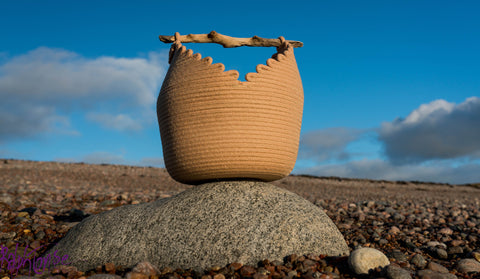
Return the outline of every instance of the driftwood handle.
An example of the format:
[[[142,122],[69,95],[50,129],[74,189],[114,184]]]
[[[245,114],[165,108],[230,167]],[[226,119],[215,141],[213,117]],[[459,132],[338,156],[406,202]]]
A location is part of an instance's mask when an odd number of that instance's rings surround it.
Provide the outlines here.
[[[220,34],[215,31],[212,31],[208,34],[192,34],[184,35],[180,36],[180,42],[185,43],[216,43],[221,45],[226,48],[230,48],[244,46],[269,47],[278,47],[282,44],[280,39],[269,39],[263,38],[256,36],[249,38],[237,38],[224,35]],[[161,42],[168,43],[173,43],[175,40],[175,36],[160,35],[159,37]],[[302,47],[303,43],[299,41],[293,41],[287,40],[287,42],[294,47]]]

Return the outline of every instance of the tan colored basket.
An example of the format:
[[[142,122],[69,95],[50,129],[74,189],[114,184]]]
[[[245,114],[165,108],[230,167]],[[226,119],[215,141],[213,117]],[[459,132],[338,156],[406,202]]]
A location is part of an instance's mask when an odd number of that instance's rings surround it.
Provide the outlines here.
[[[271,181],[283,178],[292,171],[297,156],[303,109],[303,89],[293,51],[293,47],[282,38],[282,46],[277,48],[277,53],[267,60],[267,65],[258,64],[256,72],[247,74],[245,83],[238,80],[239,75],[237,71],[224,71],[224,64],[212,64],[212,59],[208,57],[202,59],[200,54],[194,54],[177,40],[172,44],[170,65],[158,97],[157,111],[166,168],[170,175],[179,182],[190,184],[198,184],[206,181],[243,178]]]

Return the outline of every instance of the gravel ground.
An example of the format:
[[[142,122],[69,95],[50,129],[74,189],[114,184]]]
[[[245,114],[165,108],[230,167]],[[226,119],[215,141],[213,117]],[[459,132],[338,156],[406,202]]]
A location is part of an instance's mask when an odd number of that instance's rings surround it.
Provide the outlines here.
[[[410,278],[480,278],[480,272],[475,271],[480,258],[480,185],[451,185],[415,182],[400,182],[301,176],[290,176],[273,183],[294,192],[322,207],[342,232],[351,250],[360,247],[370,247],[382,251],[391,261],[389,268],[375,270],[367,277],[376,278]],[[22,161],[1,159],[0,164],[0,229],[1,261],[0,278],[11,278],[29,274],[29,269],[22,269],[15,275],[13,260],[7,256],[17,249],[17,254],[26,255],[35,262],[39,256],[66,234],[68,230],[86,217],[123,205],[147,202],[171,196],[191,187],[172,180],[164,169],[113,165],[96,165]],[[121,278],[192,278],[213,279],[236,278],[272,279],[289,278],[361,278],[349,268],[346,257],[325,257],[321,255],[290,255],[282,262],[270,262],[266,259],[258,267],[244,266],[237,262],[224,267],[216,266],[200,274],[187,270],[173,270],[168,267],[153,267],[146,263],[141,263],[131,270],[109,263],[86,272],[81,272],[70,266],[58,266],[36,277],[46,278]]]

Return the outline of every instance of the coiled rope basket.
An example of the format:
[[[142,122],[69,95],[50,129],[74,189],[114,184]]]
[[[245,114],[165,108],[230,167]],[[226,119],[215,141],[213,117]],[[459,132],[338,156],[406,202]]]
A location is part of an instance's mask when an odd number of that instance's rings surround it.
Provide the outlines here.
[[[170,65],[159,94],[157,105],[157,112],[166,169],[175,180],[188,184],[198,184],[208,181],[235,179],[253,179],[265,181],[271,181],[283,178],[292,171],[297,157],[303,109],[303,88],[293,50],[293,46],[282,37],[276,53],[266,61],[266,65],[258,64],[255,73],[248,73],[244,82],[238,80],[239,74],[236,70],[226,71],[223,63],[212,64],[212,58],[208,57],[202,59],[200,54],[196,53],[182,45],[181,37],[177,32],[170,51]]]

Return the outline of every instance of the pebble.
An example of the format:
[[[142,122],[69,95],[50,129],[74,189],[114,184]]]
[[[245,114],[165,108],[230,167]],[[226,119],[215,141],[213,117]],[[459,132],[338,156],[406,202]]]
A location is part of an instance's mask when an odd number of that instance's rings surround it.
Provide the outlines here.
[[[428,247],[435,247],[439,246],[443,248],[443,249],[447,249],[447,245],[443,243],[436,241],[428,241],[427,244]]]
[[[447,268],[437,263],[433,262],[429,262],[427,266],[427,269],[437,272],[443,273],[447,273],[449,272]]]
[[[370,270],[372,270],[378,267],[382,268],[390,264],[388,258],[380,251],[376,249],[372,248],[360,248],[353,251],[350,255],[348,261],[350,267],[355,273],[360,275],[363,274],[368,274]]]
[[[417,268],[422,269],[427,265],[427,262],[424,257],[420,254],[417,254],[413,256],[411,260],[411,263],[417,267]]]
[[[268,279],[268,275],[259,273],[255,273],[253,276],[253,279]],[[214,277],[213,279],[218,279]],[[222,278],[225,279],[225,277]],[[292,278],[294,277],[293,275]]]
[[[476,260],[480,262],[480,252],[473,251],[472,254],[472,255]]]
[[[418,277],[421,279],[457,279],[457,276],[453,274],[447,273],[441,273],[426,269],[427,270],[421,270],[417,272]]]
[[[242,263],[235,262],[231,264],[230,263],[230,267],[235,271],[236,271],[243,267]]]
[[[448,254],[446,250],[445,249],[437,248],[436,251],[436,256],[437,258],[445,260],[448,259]]]
[[[444,259],[442,260],[448,259],[448,254],[446,250],[441,248],[435,247],[429,247],[428,252],[429,250],[430,255],[438,259]]]
[[[243,277],[251,277],[256,273],[256,269],[253,267],[248,265],[244,265],[240,270],[240,275]]]
[[[463,248],[459,246],[452,246],[454,247],[450,247],[447,249],[447,253],[450,255],[455,254],[462,254],[463,252]]]
[[[149,262],[139,262],[132,270],[132,272],[135,272],[142,273],[148,276],[155,276],[161,272],[154,266]]]
[[[402,252],[399,250],[393,250],[389,255],[390,258],[394,258],[396,261],[403,262],[407,262],[408,260],[407,256]]]
[[[456,268],[459,272],[464,273],[476,272],[479,273],[480,271],[480,262],[474,259],[461,259],[457,264]]]
[[[447,227],[445,227],[438,231],[440,234],[451,235],[453,234],[453,230]]]
[[[146,275],[141,273],[135,272],[131,271],[133,272],[128,272],[126,276],[126,279],[149,279],[149,276]],[[89,276],[88,278],[90,278]]]
[[[457,240],[459,239],[455,240],[452,240],[450,243],[451,246],[459,246],[464,245],[465,241],[461,240]]]
[[[390,279],[411,279],[412,277],[409,271],[395,265],[391,264],[388,267],[387,265],[386,271],[387,277]]]
[[[391,234],[395,235],[401,232],[401,231],[398,227],[394,226],[392,226],[389,231],[389,234]]]
[[[12,231],[8,232],[0,232],[0,240],[5,240],[12,239],[16,236],[16,232]]]

